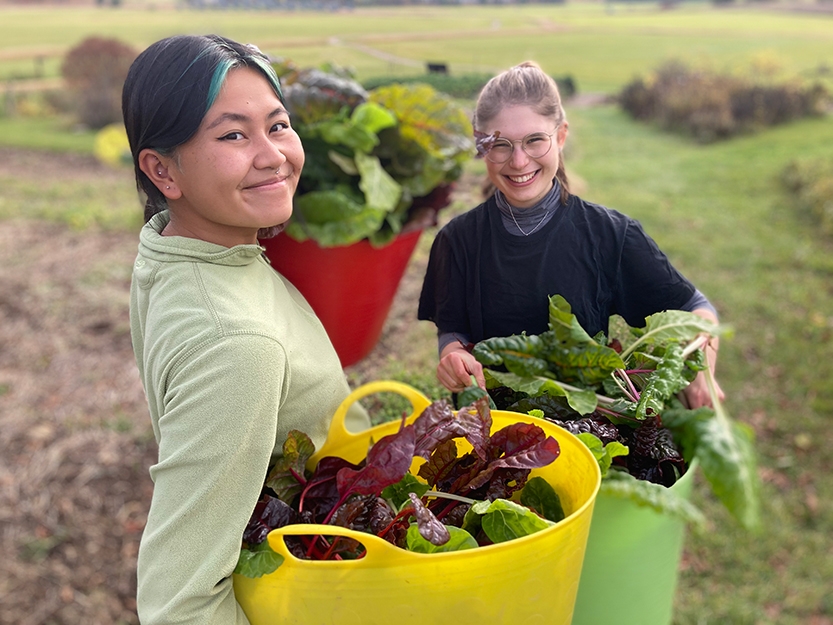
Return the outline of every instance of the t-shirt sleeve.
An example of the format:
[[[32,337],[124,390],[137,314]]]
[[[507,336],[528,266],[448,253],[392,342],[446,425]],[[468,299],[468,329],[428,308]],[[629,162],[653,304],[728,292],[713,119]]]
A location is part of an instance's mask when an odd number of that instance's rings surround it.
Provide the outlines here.
[[[629,220],[623,243],[619,266],[614,311],[625,319],[630,326],[639,327],[645,326],[645,317],[661,311],[682,309],[697,290],[671,263],[655,242],[636,220]]]
[[[418,319],[433,321],[441,333],[452,332],[469,336],[471,332],[470,323],[467,317],[466,287],[465,268],[462,264],[462,256],[459,252],[459,244],[455,244],[447,225],[435,237],[431,250],[418,306]]]
[[[142,625],[169,623],[199,623],[203,625],[248,625],[248,620],[235,599],[231,576],[239,555],[243,531],[260,494],[274,447],[281,394],[285,388],[285,355],[279,343],[259,336],[237,335],[214,342],[184,359],[169,375],[165,389],[165,410],[159,420],[159,460],[151,469],[154,489],[148,520],[140,546],[138,568],[138,609]]]

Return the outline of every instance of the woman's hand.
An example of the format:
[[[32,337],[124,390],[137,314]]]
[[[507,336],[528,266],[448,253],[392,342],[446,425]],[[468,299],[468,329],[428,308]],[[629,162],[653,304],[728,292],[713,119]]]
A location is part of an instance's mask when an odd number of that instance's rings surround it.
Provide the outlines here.
[[[449,343],[442,351],[437,369],[437,379],[448,390],[455,393],[460,392],[471,385],[471,375],[474,375],[479,387],[485,389],[485,380],[482,365],[460,343]]]
[[[690,409],[695,409],[701,407],[713,407],[705,372],[701,371],[697,375],[693,381],[682,391],[682,399],[684,404]],[[717,396],[720,402],[724,401],[725,396],[716,379],[714,383]]]
[[[681,399],[689,409],[695,409],[701,407],[713,407],[706,372],[702,370],[689,385],[683,390]],[[718,400],[722,402],[725,398],[725,394],[716,380],[715,375],[719,345],[719,338],[711,337],[704,347],[706,360],[710,370]],[[717,324],[719,319],[708,309],[695,309],[693,313]]]

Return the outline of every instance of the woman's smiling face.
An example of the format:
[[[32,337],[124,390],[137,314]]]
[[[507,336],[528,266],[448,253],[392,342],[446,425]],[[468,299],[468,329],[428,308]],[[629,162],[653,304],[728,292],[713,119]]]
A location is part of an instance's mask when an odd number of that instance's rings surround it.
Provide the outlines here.
[[[166,165],[173,184],[167,193],[173,233],[197,238],[227,246],[256,243],[257,230],[284,223],[292,215],[292,200],[304,162],[304,153],[299,137],[291,127],[288,113],[270,84],[259,71],[248,68],[237,68],[229,71],[217,98],[206,114],[195,136],[177,149]]]
[[[488,134],[499,132],[501,138],[513,141],[514,150],[508,160],[502,163],[495,163],[486,158],[487,173],[493,184],[500,190],[511,205],[518,208],[529,208],[539,201],[551,190],[559,162],[560,152],[567,137],[567,124],[564,123],[556,128],[555,123],[551,118],[540,115],[528,106],[511,106],[504,108],[480,130]],[[520,140],[533,133],[552,133],[552,148],[541,157],[532,158],[522,149]]]

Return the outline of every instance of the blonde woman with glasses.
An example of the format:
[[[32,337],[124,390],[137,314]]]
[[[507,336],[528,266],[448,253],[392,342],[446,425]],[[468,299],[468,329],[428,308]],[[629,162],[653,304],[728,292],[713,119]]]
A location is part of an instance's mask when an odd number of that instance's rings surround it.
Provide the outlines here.
[[[438,329],[440,359],[437,371],[438,381],[455,394],[470,385],[471,375],[485,388],[482,368],[470,352],[472,345],[488,338],[520,334],[535,335],[548,330],[548,298],[556,293],[565,297],[583,328],[592,336],[601,331],[607,333],[610,315],[619,314],[631,326],[642,327],[646,316],[668,309],[687,310],[716,323],[717,313],[704,295],[671,264],[666,256],[636,220],[614,210],[583,200],[570,192],[562,154],[570,130],[556,82],[533,62],[525,62],[492,78],[483,88],[476,104],[473,123],[479,156],[484,158],[493,192],[485,202],[449,222],[435,237],[419,303],[418,319],[433,321]],[[706,379],[702,372],[684,391],[684,400],[693,408],[711,404]],[[712,371],[716,365],[717,339],[713,339],[706,351]]]

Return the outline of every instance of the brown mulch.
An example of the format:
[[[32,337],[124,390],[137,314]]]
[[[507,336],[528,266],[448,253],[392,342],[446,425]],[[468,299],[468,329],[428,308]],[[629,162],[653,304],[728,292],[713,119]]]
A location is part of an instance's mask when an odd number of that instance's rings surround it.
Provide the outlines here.
[[[137,244],[136,233],[72,230],[62,225],[30,220],[0,220],[0,625],[125,625],[138,623],[135,608],[135,570],[138,547],[152,492],[148,470],[157,456],[142,388],[136,369],[129,334],[128,303],[130,275]],[[416,304],[431,237],[426,233],[403,279],[377,347],[364,360],[346,370],[355,384],[376,379],[378,370],[394,359],[407,366],[412,344],[420,341],[422,350],[432,351],[433,329],[421,327],[418,341],[414,337]],[[89,157],[0,149],[0,175],[41,175],[52,178],[105,177],[110,173]],[[477,182],[462,180],[455,196],[469,207]]]
[[[0,527],[0,622],[11,625],[136,623],[134,594],[136,554],[151,491],[148,469],[155,456],[145,400],[132,355],[127,312],[129,277],[136,246],[134,234],[74,232],[55,224],[26,221],[0,222]]]

